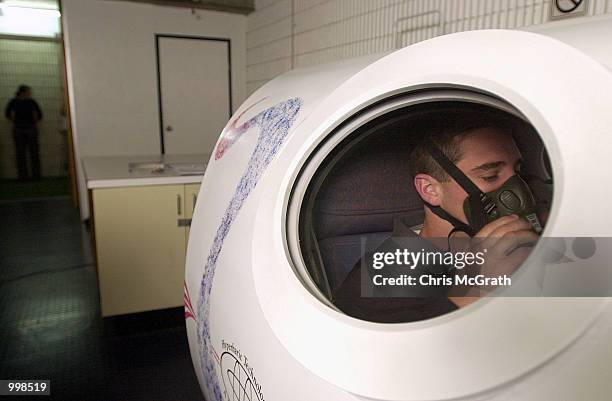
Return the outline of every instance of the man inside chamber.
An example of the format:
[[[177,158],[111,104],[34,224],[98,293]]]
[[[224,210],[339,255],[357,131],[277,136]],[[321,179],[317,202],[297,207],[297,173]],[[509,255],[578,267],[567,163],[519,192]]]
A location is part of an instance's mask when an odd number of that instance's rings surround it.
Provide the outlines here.
[[[521,123],[498,111],[467,109],[445,112],[437,118],[429,117],[414,126],[414,134],[422,136],[410,155],[410,173],[406,172],[406,183],[414,186],[424,205],[424,222],[418,229],[403,218],[395,219],[392,236],[374,251],[364,255],[332,295],[333,302],[344,313],[363,320],[385,323],[418,321],[442,315],[472,303],[493,288],[474,288],[445,281],[457,275],[469,275],[479,272],[489,276],[511,276],[529,254],[541,228],[530,189],[520,176],[523,158],[512,134]],[[409,269],[396,263],[373,267],[376,256],[398,252],[407,248],[424,253],[469,251],[486,253],[486,262],[475,269],[468,268],[458,270],[446,265],[421,265]],[[373,275],[384,272],[387,277],[398,277],[406,272],[419,282],[420,276],[426,276],[436,285],[422,286],[417,285],[375,288],[371,285]],[[518,201],[522,206],[515,210]]]

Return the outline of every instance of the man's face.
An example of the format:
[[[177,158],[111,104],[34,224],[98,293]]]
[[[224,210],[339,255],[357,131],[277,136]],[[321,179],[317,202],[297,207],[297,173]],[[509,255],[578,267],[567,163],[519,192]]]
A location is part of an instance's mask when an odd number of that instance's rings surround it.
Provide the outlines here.
[[[522,162],[521,155],[511,135],[501,130],[493,128],[480,128],[464,136],[460,141],[462,157],[455,165],[482,191],[486,193],[500,188],[504,182],[519,171]],[[464,201],[468,195],[451,177],[448,181],[440,183],[441,187],[441,207],[467,224],[467,220],[463,208]]]
[[[18,98],[23,99],[30,99],[32,95],[32,91],[30,90],[26,90],[20,93],[19,92]]]

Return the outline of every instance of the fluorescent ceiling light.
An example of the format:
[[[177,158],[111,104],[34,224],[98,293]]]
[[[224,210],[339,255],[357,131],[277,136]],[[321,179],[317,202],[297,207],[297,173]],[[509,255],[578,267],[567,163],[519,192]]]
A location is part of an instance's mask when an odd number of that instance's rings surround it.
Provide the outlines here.
[[[26,7],[4,4],[5,5],[0,4],[0,9],[4,17],[18,17],[59,18],[61,15],[58,10]]]
[[[30,3],[20,4],[4,2],[0,4],[0,35],[11,35],[41,37],[57,37],[61,34],[60,19],[60,12],[56,9],[30,7]]]

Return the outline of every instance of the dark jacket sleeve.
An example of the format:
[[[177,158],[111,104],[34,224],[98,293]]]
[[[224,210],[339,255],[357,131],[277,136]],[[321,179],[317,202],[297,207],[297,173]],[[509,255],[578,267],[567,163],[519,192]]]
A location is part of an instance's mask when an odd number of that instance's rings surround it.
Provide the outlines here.
[[[42,120],[43,116],[42,112],[37,102],[35,101],[33,101],[36,120]]]
[[[359,261],[333,295],[333,302],[339,309],[348,315],[356,318],[373,322],[386,323],[397,323],[423,320],[443,315],[458,308],[446,297],[442,296],[430,297],[361,297],[361,261]]]
[[[11,119],[11,115],[13,111],[14,105],[14,99],[12,99],[7,105],[5,109],[5,116],[7,119]]]

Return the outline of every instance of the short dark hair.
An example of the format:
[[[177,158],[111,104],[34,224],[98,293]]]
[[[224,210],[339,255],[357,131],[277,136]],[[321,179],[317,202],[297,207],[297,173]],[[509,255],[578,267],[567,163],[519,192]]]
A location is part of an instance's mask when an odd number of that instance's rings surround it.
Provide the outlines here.
[[[512,134],[516,128],[516,117],[512,117],[506,113],[492,109],[467,109],[465,110],[454,110],[440,111],[426,118],[418,124],[418,133],[423,138],[416,145],[410,156],[409,166],[410,172],[413,177],[420,173],[427,174],[442,182],[448,181],[450,177],[431,156],[425,147],[425,139],[428,137],[454,164],[463,158],[462,140],[473,131],[484,128],[494,128]]]
[[[27,86],[29,85],[22,84],[21,86],[20,84],[15,94],[17,96],[21,95],[21,94],[31,90],[31,87]]]

